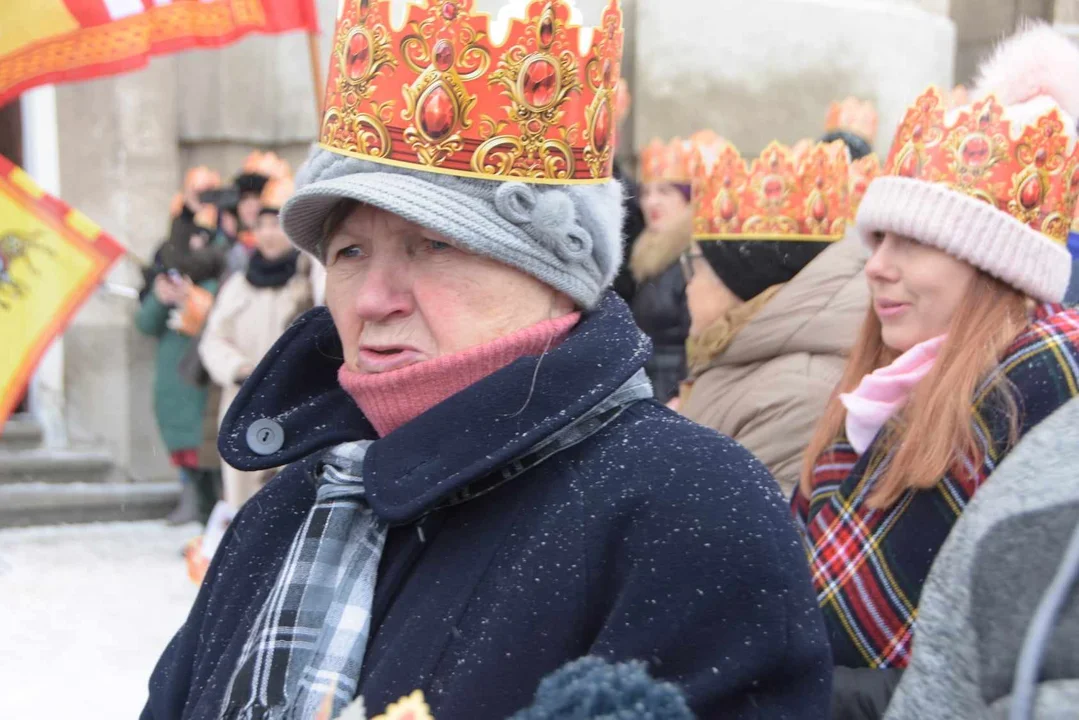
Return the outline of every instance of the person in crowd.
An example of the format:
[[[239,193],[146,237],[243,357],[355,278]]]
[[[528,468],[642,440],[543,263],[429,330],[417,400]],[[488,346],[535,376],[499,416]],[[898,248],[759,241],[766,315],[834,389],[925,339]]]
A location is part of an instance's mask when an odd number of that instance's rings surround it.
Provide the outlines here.
[[[837,668],[835,714],[843,718],[868,688],[878,687],[910,662],[921,593],[931,565],[960,514],[1019,440],[1079,391],[1079,312],[1059,304],[1068,285],[1071,265],[1065,242],[1077,189],[1070,180],[1079,161],[1074,117],[1079,109],[1079,88],[1065,68],[1079,67],[1079,48],[1047,26],[1037,25],[1008,40],[983,67],[972,106],[946,111],[940,92],[933,87],[916,100],[899,127],[885,170],[870,186],[858,212],[858,229],[873,252],[865,268],[872,302],[842,379],[809,444],[794,510],[803,528],[813,580],[825,618]],[[1063,170],[1030,175],[1029,170],[1040,167]],[[983,172],[985,158],[993,159],[993,173]]]
[[[261,197],[268,182],[272,179],[290,178],[292,174],[289,164],[272,152],[263,152],[255,150],[249,154],[234,182],[237,198],[236,212],[238,223],[237,242],[233,242],[228,261],[228,274],[243,273],[251,256],[255,249],[255,233],[261,214]]]
[[[224,416],[243,383],[261,359],[294,320],[313,306],[306,259],[292,246],[280,225],[279,211],[293,191],[293,180],[287,177],[268,181],[260,198],[260,213],[255,230],[256,246],[244,273],[231,276],[223,285],[208,320],[198,351],[204,366],[216,385],[221,388],[220,419]],[[225,502],[234,510],[239,508],[262,487],[272,475],[272,471],[245,472],[221,463]]]
[[[1031,430],[994,472],[992,481],[977,493],[955,525],[929,572],[919,605],[918,634],[909,665],[888,708],[886,720],[978,720],[989,717],[1031,718],[1072,718],[1079,707],[1079,659],[1075,644],[1079,631],[1079,477],[1079,444],[1073,431],[1079,421],[1079,399],[1073,399]]]
[[[435,718],[504,718],[529,705],[542,677],[590,653],[614,662],[642,659],[658,680],[678,684],[696,715],[711,718],[821,718],[829,703],[829,652],[795,529],[766,469],[737,443],[681,418],[655,401],[643,369],[649,346],[623,302],[609,290],[620,259],[622,196],[609,162],[576,164],[568,177],[556,142],[542,146],[543,157],[515,156],[505,165],[485,163],[479,127],[455,125],[436,102],[387,119],[389,137],[422,137],[419,130],[455,128],[466,142],[442,167],[431,168],[434,146],[369,146],[352,135],[386,98],[407,97],[417,76],[402,59],[369,96],[339,107],[345,57],[335,54],[328,78],[326,125],[281,216],[292,242],[327,264],[326,306],[307,314],[286,332],[245,383],[225,418],[219,443],[226,461],[243,470],[288,466],[239,511],[220,544],[190,615],[152,674],[144,719],[312,717],[331,692],[334,715],[357,695],[377,709],[421,689]],[[580,66],[610,68],[576,93],[554,96],[545,116],[582,127],[617,80],[621,12],[612,0]],[[563,1],[531,4],[528,21],[514,26],[503,48],[541,39],[579,53]],[[483,75],[461,83],[488,111],[505,118],[518,107]],[[342,5],[342,27],[390,26],[386,6],[353,0]],[[490,38],[489,16],[455,7],[446,36],[464,27]],[[594,130],[574,136],[574,156],[609,136]],[[503,133],[529,132],[529,124],[507,123]],[[489,70],[517,89],[520,78]],[[441,64],[453,61],[452,49],[442,45]]]
[[[633,244],[629,265],[635,288],[631,305],[637,324],[653,341],[654,351],[645,368],[655,389],[657,399],[665,403],[677,397],[679,385],[685,376],[686,351],[685,346],[690,320],[686,304],[685,280],[678,259],[690,245],[693,216],[691,203],[692,159],[699,145],[716,139],[711,133],[700,133],[689,140],[675,138],[668,143],[655,139],[641,153],[641,205],[645,218],[645,227]]]
[[[783,146],[772,144],[747,167],[734,147],[722,146],[711,169],[703,168],[696,188],[703,198],[698,202],[694,245],[683,259],[691,321],[688,345],[689,376],[682,390],[681,410],[688,418],[732,437],[764,462],[789,498],[801,474],[801,459],[816,423],[841,375],[859,323],[869,303],[862,270],[865,253],[855,237],[843,240],[848,212],[849,163],[841,149],[821,145],[806,147],[800,160]],[[786,200],[765,210],[772,215],[764,217],[754,199],[772,178],[780,178],[787,188]],[[824,199],[834,214],[821,224],[811,213],[809,198],[819,179],[827,191]],[[735,196],[725,195],[728,177],[746,178]],[[727,218],[717,204],[735,212]],[[770,224],[767,237],[762,236],[762,223]],[[778,218],[793,220],[784,225]]]
[[[204,445],[203,422],[208,390],[188,383],[181,371],[181,363],[193,343],[192,333],[174,321],[198,289],[212,294],[217,290],[219,278],[225,266],[225,250],[212,239],[213,213],[198,201],[199,193],[215,186],[215,175],[205,167],[191,169],[186,176],[181,209],[173,219],[169,238],[158,249],[147,277],[135,324],[141,332],[158,340],[153,391],[155,413],[161,436],[181,477],[181,493],[179,505],[167,518],[172,525],[206,520],[216,489],[217,462],[200,451]]]

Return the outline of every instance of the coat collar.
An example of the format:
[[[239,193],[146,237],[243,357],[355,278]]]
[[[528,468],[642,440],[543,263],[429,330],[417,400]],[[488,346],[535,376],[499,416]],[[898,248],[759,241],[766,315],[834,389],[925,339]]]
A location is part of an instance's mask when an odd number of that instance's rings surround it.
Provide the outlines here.
[[[693,208],[689,207],[673,220],[668,228],[661,231],[646,228],[634,242],[629,264],[635,281],[641,283],[661,275],[678,260],[680,254],[690,248],[692,238]]]
[[[389,522],[400,523],[416,518],[468,484],[494,472],[558,430],[573,422],[618,388],[643,366],[652,349],[649,340],[638,330],[627,307],[615,294],[609,292],[600,305],[586,316],[564,343],[541,358],[524,357],[440,404],[373,444],[365,458],[364,473],[373,510]],[[328,311],[320,307],[303,316],[277,342],[242,389],[223,420],[219,442],[222,458],[239,469],[262,469],[283,466],[343,442],[376,438],[376,433],[350,397],[338,386],[337,373],[342,361],[341,346]],[[278,424],[285,443],[273,454],[259,455],[247,443],[248,428],[261,419]]]

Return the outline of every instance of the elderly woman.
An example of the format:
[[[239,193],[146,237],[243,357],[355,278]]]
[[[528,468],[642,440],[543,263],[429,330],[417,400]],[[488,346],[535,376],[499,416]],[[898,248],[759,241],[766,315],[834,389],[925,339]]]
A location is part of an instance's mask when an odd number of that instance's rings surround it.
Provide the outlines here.
[[[607,290],[620,258],[621,190],[604,165],[586,183],[526,183],[515,173],[433,172],[402,150],[380,162],[357,158],[356,145],[324,134],[281,217],[290,238],[327,265],[326,307],[313,310],[291,327],[250,376],[225,419],[219,444],[227,461],[244,470],[288,466],[239,511],[216,555],[188,619],[167,649],[151,679],[145,718],[310,718],[325,701],[337,712],[357,695],[376,708],[421,688],[439,720],[506,717],[529,703],[541,678],[570,660],[592,654],[615,660],[643,659],[658,678],[678,683],[700,717],[820,717],[827,711],[829,653],[795,530],[767,471],[736,443],[679,417],[655,402],[642,370],[650,349],[623,302]],[[378,22],[384,6],[346,3],[343,18]],[[335,62],[327,106],[334,107]],[[585,110],[570,104],[568,123]]]

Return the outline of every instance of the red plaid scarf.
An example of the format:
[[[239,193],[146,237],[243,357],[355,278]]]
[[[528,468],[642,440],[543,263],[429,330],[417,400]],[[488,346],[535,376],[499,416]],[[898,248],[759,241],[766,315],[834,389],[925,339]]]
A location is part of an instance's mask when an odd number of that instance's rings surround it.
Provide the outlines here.
[[[1004,377],[1010,382],[1021,410],[1019,426],[1020,437],[1079,392],[1079,311],[1053,304],[1037,307],[1033,321],[1013,343],[976,398],[971,414],[985,460],[977,467],[968,458],[930,490],[905,492],[888,510],[871,510],[865,502],[886,468],[894,451],[882,446],[878,438],[860,458],[842,435],[823,453],[814,470],[812,498],[796,491],[791,506],[802,530],[818,600],[824,614],[836,664],[851,667],[907,667],[921,590],[933,560],[967,503],[1011,449],[1008,442],[1009,419],[998,405],[997,395],[986,390]]]

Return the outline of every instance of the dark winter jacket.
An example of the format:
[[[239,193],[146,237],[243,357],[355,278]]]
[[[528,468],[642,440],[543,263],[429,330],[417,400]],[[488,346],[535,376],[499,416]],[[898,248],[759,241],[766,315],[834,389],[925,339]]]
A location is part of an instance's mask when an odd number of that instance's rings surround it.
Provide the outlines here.
[[[181,361],[193,346],[194,338],[176,332],[168,327],[169,312],[172,308],[161,303],[152,291],[145,296],[135,317],[135,325],[142,333],[159,340],[156,352],[153,396],[155,414],[162,439],[170,452],[200,448],[204,442],[203,426],[209,388],[192,385],[182,375],[180,369]],[[218,280],[212,279],[201,282],[199,286],[214,294],[218,288]]]
[[[692,226],[692,211],[688,210],[666,230],[645,230],[636,241],[630,261],[630,268],[637,286],[631,306],[638,326],[653,340],[654,354],[645,367],[654,385],[657,399],[664,403],[678,394],[680,384],[686,377],[686,340],[689,332],[690,318],[686,302],[686,284],[678,256],[690,247]]]
[[[560,346],[539,359],[527,356],[451,398],[370,446],[363,473],[373,511],[392,524],[381,563],[359,693],[377,709],[416,689],[423,689],[438,720],[503,719],[529,704],[542,678],[573,658],[591,654],[616,661],[643,659],[657,678],[678,683],[700,718],[822,718],[828,710],[830,655],[799,544],[772,477],[744,449],[714,432],[692,424],[649,399],[630,404],[597,433],[547,458],[535,445],[579,418],[638,372],[649,350],[623,302],[611,293]],[[290,465],[239,512],[216,555],[191,613],[153,672],[144,719],[215,718],[247,634],[272,585],[293,537],[314,502],[313,468],[319,452],[340,442],[375,437],[372,428],[336,381],[342,350],[329,313],[320,307],[304,316],[276,344],[244,387],[225,420],[220,445],[225,460],[245,470]],[[247,429],[264,417],[280,425],[285,445],[271,455],[259,456],[247,447]],[[461,493],[528,453],[541,463],[487,494]]]

